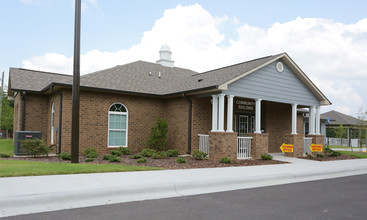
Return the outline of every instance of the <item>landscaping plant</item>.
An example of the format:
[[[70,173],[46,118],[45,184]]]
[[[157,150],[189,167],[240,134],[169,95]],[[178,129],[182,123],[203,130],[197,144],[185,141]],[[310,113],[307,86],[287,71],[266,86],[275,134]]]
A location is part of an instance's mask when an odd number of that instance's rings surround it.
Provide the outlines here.
[[[138,154],[136,154],[129,157],[132,159],[138,159],[143,158],[143,156]]]
[[[118,149],[117,147],[117,152],[118,150],[121,154],[122,155],[130,155],[131,153],[131,152],[130,148],[123,147],[119,147]]]
[[[232,162],[230,158],[226,157],[222,157],[224,158],[221,158],[220,162],[223,163],[231,164],[230,163]]]
[[[268,154],[262,154],[261,157],[263,160],[272,160],[273,158],[273,156]]]
[[[145,157],[150,157],[154,154],[152,153],[157,153],[155,152],[157,151],[152,149],[146,148],[141,151],[141,155]]]
[[[121,152],[118,150],[112,150],[111,149],[110,154],[116,156],[121,156]]]
[[[196,160],[203,160],[207,158],[207,153],[197,150],[195,150],[192,155]]]
[[[92,147],[88,148],[87,148],[83,150],[83,155],[87,157],[88,158],[96,158],[98,155],[97,150],[94,148],[90,148]]]
[[[137,160],[137,163],[146,163],[147,162],[146,158],[141,158]]]
[[[150,132],[147,143],[146,143],[148,147],[157,151],[166,151],[168,146],[167,143],[167,137],[168,126],[167,121],[158,116],[156,124],[153,126]]]
[[[168,157],[177,157],[179,155],[179,151],[175,149],[176,150],[170,150],[166,151],[167,158]]]
[[[120,162],[121,160],[119,157],[111,155],[108,160],[110,162]]]
[[[167,157],[167,156],[166,152],[162,151],[158,151],[158,152],[153,153],[151,158],[154,159],[163,159]]]
[[[43,140],[37,139],[25,139],[27,140],[22,140],[20,141],[21,145],[21,152],[34,157],[37,156],[46,155],[47,157],[50,150]]]
[[[93,162],[95,160],[92,158],[87,158],[83,161],[86,162]]]
[[[178,163],[186,163],[186,158],[184,157],[179,157],[181,158],[177,158],[176,161]]]
[[[63,160],[71,160],[71,155],[70,154],[66,152],[63,152],[59,154],[58,157]]]

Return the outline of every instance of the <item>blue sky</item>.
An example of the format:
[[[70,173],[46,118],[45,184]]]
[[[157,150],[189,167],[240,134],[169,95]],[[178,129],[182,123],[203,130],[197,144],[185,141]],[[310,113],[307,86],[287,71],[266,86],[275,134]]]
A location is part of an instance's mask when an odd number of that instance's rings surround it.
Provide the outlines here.
[[[359,107],[367,104],[366,91],[367,72],[362,71],[366,66],[367,54],[367,30],[363,28],[366,19],[367,3],[361,0],[340,1],[336,0],[300,1],[281,0],[275,1],[246,1],[225,0],[183,1],[161,0],[154,1],[84,0],[82,18],[82,72],[86,73],[139,59],[154,62],[158,57],[158,50],[162,43],[169,43],[173,52],[173,58],[178,66],[201,71],[248,60],[254,58],[282,52],[287,52],[334,104],[330,107],[323,110],[335,109],[354,116],[358,111]],[[73,52],[74,0],[1,0],[0,27],[2,31],[0,38],[0,70],[8,72],[9,67],[23,67],[65,73],[70,73],[70,62]],[[206,56],[207,60],[199,60]],[[176,26],[183,27],[176,30]]]

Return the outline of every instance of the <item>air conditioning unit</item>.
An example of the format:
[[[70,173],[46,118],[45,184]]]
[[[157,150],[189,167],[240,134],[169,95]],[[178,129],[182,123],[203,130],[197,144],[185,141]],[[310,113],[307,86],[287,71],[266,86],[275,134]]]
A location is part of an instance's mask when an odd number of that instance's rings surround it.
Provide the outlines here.
[[[42,139],[42,133],[39,131],[17,131],[15,132],[14,141],[14,154],[18,156],[21,155],[25,155],[21,150],[20,140],[31,139]]]

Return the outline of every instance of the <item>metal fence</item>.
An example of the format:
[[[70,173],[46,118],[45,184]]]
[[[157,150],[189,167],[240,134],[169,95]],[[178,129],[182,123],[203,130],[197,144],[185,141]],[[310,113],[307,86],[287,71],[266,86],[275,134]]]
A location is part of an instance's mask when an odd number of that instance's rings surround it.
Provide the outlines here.
[[[251,159],[251,143],[252,137],[238,137],[237,140],[237,159]]]

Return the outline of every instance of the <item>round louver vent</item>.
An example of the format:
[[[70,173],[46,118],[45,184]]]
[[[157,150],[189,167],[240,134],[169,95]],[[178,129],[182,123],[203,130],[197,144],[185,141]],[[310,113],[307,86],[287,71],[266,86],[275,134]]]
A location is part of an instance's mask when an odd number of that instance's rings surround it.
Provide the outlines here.
[[[282,72],[284,68],[282,63],[281,62],[277,62],[276,67],[276,68],[278,72]]]

